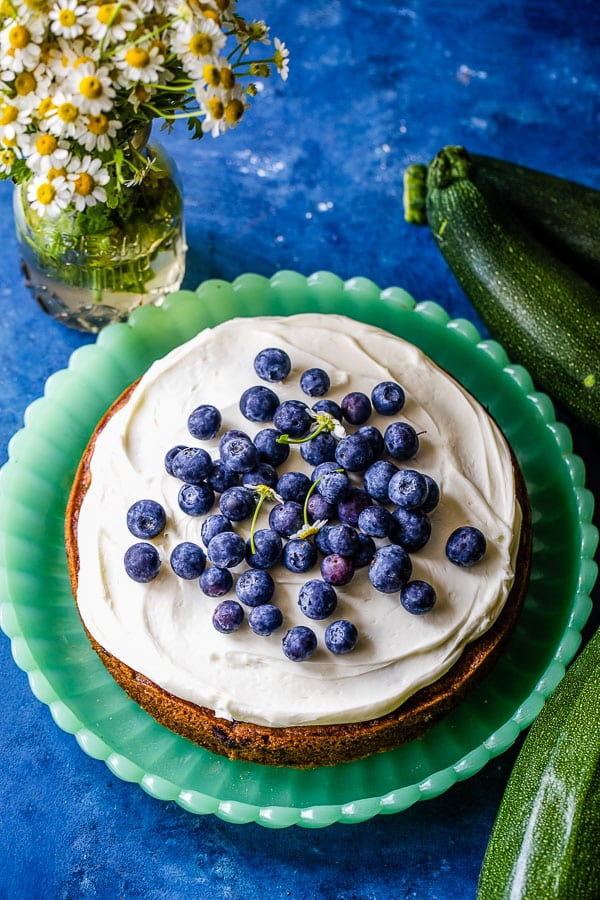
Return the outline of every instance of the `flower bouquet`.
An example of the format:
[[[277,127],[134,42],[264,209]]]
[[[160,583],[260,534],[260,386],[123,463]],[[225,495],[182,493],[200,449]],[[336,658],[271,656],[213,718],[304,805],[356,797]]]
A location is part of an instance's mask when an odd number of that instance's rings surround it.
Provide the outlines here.
[[[207,133],[215,137],[238,125],[257,92],[257,82],[276,72],[286,80],[289,58],[286,46],[276,38],[270,52],[250,53],[256,45],[270,45],[269,29],[263,21],[249,22],[237,14],[235,0],[125,0],[104,3],[97,0],[4,0],[0,13],[0,177],[14,181],[16,226],[26,277],[44,308],[69,324],[94,330],[115,318],[124,318],[137,302],[155,302],[182,282],[185,246],[181,192],[167,155],[147,143],[153,121],[160,118],[163,130],[170,131],[177,120],[186,120],[191,138],[198,139]]]

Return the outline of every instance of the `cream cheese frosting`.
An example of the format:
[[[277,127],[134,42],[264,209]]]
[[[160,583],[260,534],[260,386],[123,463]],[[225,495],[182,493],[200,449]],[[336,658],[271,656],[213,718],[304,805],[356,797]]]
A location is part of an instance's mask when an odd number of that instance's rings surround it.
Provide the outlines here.
[[[215,711],[218,716],[274,727],[360,721],[389,713],[420,688],[435,681],[457,661],[467,644],[485,632],[497,618],[512,587],[521,520],[509,447],[498,427],[474,398],[413,345],[374,327],[337,315],[305,314],[296,316],[235,319],[201,333],[149,367],[127,403],[112,416],[98,437],[91,463],[91,483],[81,506],[78,527],[79,569],[77,603],[86,628],[102,647],[173,695]],[[325,369],[332,383],[327,397],[339,403],[348,392],[358,390],[368,394],[379,381],[398,381],[407,393],[405,407],[394,418],[373,414],[369,422],[383,430],[396,418],[411,423],[420,435],[419,453],[405,465],[435,477],[441,489],[441,501],[432,515],[432,537],[425,547],[411,556],[414,578],[429,581],[437,592],[436,606],[424,616],[411,615],[400,604],[398,595],[378,593],[370,584],[366,568],[358,569],[349,585],[337,588],[338,606],[332,618],[322,621],[307,620],[297,605],[299,587],[308,578],[320,577],[318,567],[305,575],[294,574],[278,563],[271,571],[277,587],[273,601],[283,610],[284,626],[269,637],[253,634],[246,621],[237,632],[222,635],[211,625],[216,601],[204,595],[196,582],[179,579],[169,567],[169,554],[180,541],[200,542],[201,517],[186,516],[178,506],[179,481],[165,472],[164,453],[177,444],[203,446],[218,459],[218,438],[202,442],[191,437],[187,429],[188,414],[202,402],[217,405],[223,416],[222,430],[239,427],[251,435],[270,424],[250,423],[239,411],[239,397],[247,387],[261,383],[253,369],[254,356],[265,347],[279,347],[289,354],[293,369],[285,381],[271,386],[281,399],[306,399],[299,388],[300,373],[313,366]],[[160,501],[167,513],[167,528],[153,541],[163,559],[159,575],[147,584],[134,583],[124,571],[123,554],[135,540],[126,527],[126,513],[132,502],[146,498]],[[488,539],[485,558],[469,570],[449,563],[444,548],[451,531],[464,524],[477,526]],[[310,660],[295,663],[284,657],[280,641],[288,628],[302,624],[314,629],[319,647]],[[348,618],[358,628],[359,642],[351,653],[338,656],[327,650],[323,635],[330,620]],[[279,470],[311,470],[295,447]],[[264,504],[257,527],[266,527],[271,503]],[[236,529],[248,537],[249,522],[236,523]]]

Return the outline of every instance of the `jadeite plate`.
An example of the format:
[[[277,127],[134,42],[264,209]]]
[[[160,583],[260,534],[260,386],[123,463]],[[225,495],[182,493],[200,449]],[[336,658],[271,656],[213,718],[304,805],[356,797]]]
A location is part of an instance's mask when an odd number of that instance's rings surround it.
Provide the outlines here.
[[[556,421],[550,399],[536,391],[525,369],[511,365],[501,345],[481,338],[470,321],[449,318],[442,308],[430,302],[418,304],[400,287],[383,290],[361,277],[345,282],[325,271],[306,278],[288,270],[270,278],[245,274],[232,283],[210,280],[193,292],[179,292],[168,297],[162,308],[139,308],[127,323],[108,326],[94,343],[75,351],[68,367],[49,378],[44,395],[27,409],[24,428],[10,441],[9,461],[0,473],[0,624],[11,640],[15,662],[28,673],[32,692],[49,707],[56,724],[74,735],[84,752],[105,762],[113,773],[163,800],[173,800],[194,814],[214,814],[233,823],[257,822],[274,829],[289,826],[322,827],[335,822],[354,823],[408,808],[418,800],[435,797],[476,772],[513,743],[521,730],[533,721],[576,652],[591,606],[590,593],[597,573],[593,557],[598,536],[591,522],[593,497],[584,486],[584,463],[573,453],[569,429]],[[63,541],[64,509],[77,462],[99,418],[119,393],[155,360],[205,327],[235,316],[308,312],[341,313],[382,327],[413,342],[459,379],[495,416],[519,458],[530,493],[534,526],[533,572],[525,609],[500,663],[469,699],[421,739],[384,754],[337,767],[303,771],[230,761],[201,749],[165,730],[128,698],[113,681],[88,645],[71,597]]]

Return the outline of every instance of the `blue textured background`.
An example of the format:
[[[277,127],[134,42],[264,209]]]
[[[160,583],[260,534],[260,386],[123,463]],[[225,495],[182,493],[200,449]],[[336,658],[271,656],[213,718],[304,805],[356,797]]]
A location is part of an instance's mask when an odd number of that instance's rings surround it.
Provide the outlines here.
[[[463,143],[471,150],[508,158],[600,187],[599,149],[600,8],[594,0],[515,0],[511,2],[415,1],[404,4],[372,0],[274,0],[239,3],[241,13],[267,20],[291,50],[292,66],[288,84],[272,79],[241,126],[225,137],[192,145],[181,128],[167,142],[183,173],[190,248],[185,286],[192,287],[205,277],[232,278],[249,269],[267,275],[283,267],[307,273],[328,268],[344,278],[365,275],[383,287],[401,284],[419,300],[434,299],[455,315],[476,316],[424,230],[403,223],[402,175],[407,163],[428,161],[444,143]],[[298,828],[272,832],[257,825],[233,826],[212,817],[195,818],[174,804],[155,801],[133,785],[121,782],[54,725],[47,708],[35,699],[11,658],[9,641],[0,634],[0,682],[4,691],[0,736],[0,898],[234,898],[293,898],[464,900],[475,896],[477,876],[495,813],[520,744],[442,797],[421,803],[402,814],[314,832]],[[90,339],[52,323],[32,302],[21,283],[10,208],[10,186],[0,186],[0,352],[0,463],[5,462],[7,440],[21,426],[26,405],[42,393],[46,377],[67,364],[71,351]],[[572,423],[575,449],[587,462],[589,486],[597,492],[597,441]],[[599,623],[596,609],[585,636]]]

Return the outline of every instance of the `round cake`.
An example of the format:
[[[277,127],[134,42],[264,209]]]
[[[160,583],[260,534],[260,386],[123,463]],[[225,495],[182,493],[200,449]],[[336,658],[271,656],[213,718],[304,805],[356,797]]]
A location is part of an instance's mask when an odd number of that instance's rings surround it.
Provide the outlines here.
[[[419,735],[459,703],[497,658],[519,615],[528,582],[531,551],[530,513],[523,477],[502,431],[474,397],[416,347],[380,329],[338,315],[306,314],[287,317],[238,318],[204,331],[157,362],[112,405],[96,429],[78,468],[66,515],[66,552],[78,611],[92,645],[117,683],[161,724],[205,748],[235,758],[267,764],[302,767],[338,764],[392,748]]]

